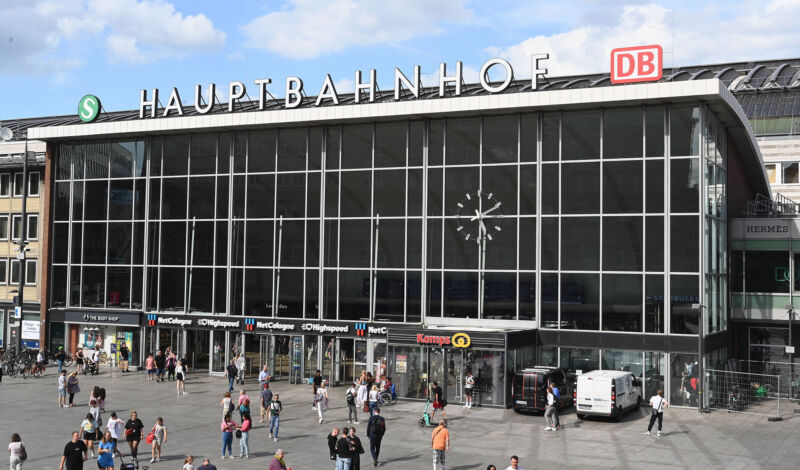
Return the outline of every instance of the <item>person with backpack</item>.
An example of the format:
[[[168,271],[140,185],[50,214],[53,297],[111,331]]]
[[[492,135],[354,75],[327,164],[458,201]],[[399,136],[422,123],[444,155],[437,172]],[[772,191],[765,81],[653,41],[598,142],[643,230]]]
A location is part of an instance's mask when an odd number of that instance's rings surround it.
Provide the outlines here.
[[[560,418],[558,410],[558,406],[560,403],[560,390],[557,385],[551,382],[553,393],[555,398],[556,406],[556,411],[554,415],[555,430],[560,430]]]
[[[237,369],[234,363],[234,360],[231,360],[229,364],[226,368],[225,376],[228,378],[229,386],[228,392],[233,392],[233,388],[234,382],[237,376]]]
[[[10,467],[11,470],[21,470],[23,463],[27,458],[27,452],[19,434],[13,433],[8,447]]]
[[[175,372],[177,363],[177,359],[174,353],[170,352],[166,358],[167,376],[167,380],[175,380]]]
[[[317,409],[319,418],[319,424],[323,424],[324,418],[324,412],[328,407],[328,392],[323,381],[316,389],[315,397],[314,402],[314,407]]]
[[[274,442],[278,442],[278,435],[280,419],[280,414],[282,411],[282,404],[279,398],[279,394],[274,394],[274,395],[269,404],[269,435],[273,438]]]
[[[376,468],[379,464],[379,457],[382,439],[386,431],[386,426],[384,418],[380,414],[380,408],[375,408],[373,412],[373,416],[371,416],[367,425],[367,436],[370,441],[370,451],[373,458],[373,463]]]
[[[661,437],[663,418],[663,409],[669,407],[669,403],[663,397],[663,390],[659,389],[656,394],[650,399],[651,411],[651,415],[648,427],[644,435],[651,435],[652,428],[656,420],[658,420],[658,431],[657,436]]]
[[[346,392],[346,401],[348,408],[348,424],[353,424],[351,423],[359,424],[357,417],[358,407],[356,401],[357,395],[357,391],[354,383]]]
[[[353,448],[347,434],[348,428],[344,427],[340,433],[340,437],[337,442],[336,447],[336,470],[351,470]]]
[[[558,408],[555,394],[553,391],[553,387],[552,383],[548,383],[547,392],[547,408],[545,412],[546,426],[545,431],[556,431],[556,419],[558,419],[553,417],[558,414]]]

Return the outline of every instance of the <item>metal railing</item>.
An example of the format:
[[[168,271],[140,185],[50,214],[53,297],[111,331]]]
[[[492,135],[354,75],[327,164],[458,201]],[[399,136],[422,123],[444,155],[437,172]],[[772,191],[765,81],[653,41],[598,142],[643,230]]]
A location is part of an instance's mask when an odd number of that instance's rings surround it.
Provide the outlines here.
[[[712,369],[707,371],[707,396],[709,408],[736,413],[744,413],[765,416],[771,419],[777,419],[781,417],[781,407],[786,412],[788,397],[785,390],[781,388],[781,375],[775,375]]]

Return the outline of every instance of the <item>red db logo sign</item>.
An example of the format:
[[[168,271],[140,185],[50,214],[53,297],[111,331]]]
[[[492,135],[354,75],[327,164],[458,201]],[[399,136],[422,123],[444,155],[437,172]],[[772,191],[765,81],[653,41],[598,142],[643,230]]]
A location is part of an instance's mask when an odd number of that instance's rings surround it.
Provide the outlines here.
[[[637,82],[656,81],[662,78],[663,51],[661,46],[657,45],[650,45],[648,46],[642,46],[623,48],[619,48],[611,50],[611,70],[610,79],[613,84]]]

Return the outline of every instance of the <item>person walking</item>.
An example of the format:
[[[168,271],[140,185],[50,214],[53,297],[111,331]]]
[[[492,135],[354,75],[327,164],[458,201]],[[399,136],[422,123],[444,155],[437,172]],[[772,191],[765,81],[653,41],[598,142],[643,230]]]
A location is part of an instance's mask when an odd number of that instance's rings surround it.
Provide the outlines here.
[[[78,371],[74,371],[68,376],[66,386],[69,397],[68,402],[70,407],[75,407],[73,402],[75,394],[80,392],[79,382],[78,377]]]
[[[103,435],[102,439],[98,442],[98,459],[97,463],[100,470],[114,470],[114,461],[113,457],[115,452],[122,458],[122,454],[117,447],[112,437],[110,432],[106,431]]]
[[[167,370],[167,376],[168,380],[175,380],[175,374],[177,362],[177,358],[173,352],[169,352],[166,358],[165,362]]]
[[[230,414],[226,414],[221,424],[222,440],[222,460],[226,459],[226,448],[230,458],[233,459],[232,452],[232,448],[233,432],[236,428],[236,424],[232,420]]]
[[[226,368],[225,376],[227,377],[229,384],[228,392],[233,392],[233,387],[235,379],[237,375],[237,370],[233,360],[231,360],[229,364]]]
[[[84,372],[84,354],[82,348],[78,347],[75,353],[76,361],[76,370],[77,374],[83,374]]]
[[[185,389],[185,373],[183,365],[178,361],[175,367],[175,371],[176,389],[177,395],[186,395],[187,393]]]
[[[156,382],[164,382],[164,375],[166,364],[165,356],[160,349],[156,354],[155,358],[156,370],[157,368],[156,375]]]
[[[239,459],[249,459],[249,433],[252,426],[251,418],[249,412],[247,412],[242,414],[242,424],[236,428],[241,432],[240,442],[240,452]]]
[[[109,432],[113,441],[115,445],[118,445],[118,439],[123,435],[124,431],[124,422],[118,418],[116,412],[112,412],[110,415],[110,419],[106,425],[106,432]]]
[[[237,408],[240,415],[240,422],[244,411],[250,412],[249,411],[250,398],[245,389],[240,389],[240,394],[238,398],[237,404]],[[246,410],[243,407],[245,404]]]
[[[445,408],[447,403],[444,397],[442,388],[439,386],[437,381],[434,381],[431,395],[433,396],[433,411],[431,417],[431,421],[434,417],[437,409],[441,410],[443,417],[443,419],[447,419]]]
[[[189,368],[189,364],[188,357],[186,353],[184,353],[184,355],[180,358],[179,362],[182,367],[183,367],[184,375],[184,381],[188,374]]]
[[[267,365],[264,365],[261,372],[259,374],[259,383],[263,388],[263,385],[268,385],[271,378]]]
[[[353,424],[351,423],[359,424],[357,416],[358,407],[356,403],[357,390],[354,382],[346,392],[346,401],[348,409],[348,424]]]
[[[437,427],[432,433],[431,442],[433,453],[433,470],[445,470],[446,453],[450,451],[450,436],[449,431],[447,428],[447,419],[442,419]]]
[[[184,466],[183,464],[182,470],[195,470],[195,468],[193,464],[194,458],[192,454],[190,454],[185,457],[184,462]]]
[[[156,373],[157,372],[155,359],[152,354],[148,354],[148,356],[145,361],[145,366],[147,370],[147,381],[151,381],[155,379]]]
[[[322,424],[324,419],[324,412],[328,406],[328,393],[325,387],[324,383],[320,383],[319,387],[316,388],[316,392],[314,401],[314,405],[318,412],[319,420],[319,424]]]
[[[93,416],[96,423],[98,427],[102,425],[101,412],[104,406],[104,402],[102,402],[101,397],[101,389],[99,386],[95,386],[90,394],[88,403],[90,408],[90,412]]]
[[[73,432],[71,440],[65,446],[59,466],[59,470],[83,470],[83,463],[88,460],[87,448],[84,442],[80,440],[80,432]]]
[[[369,410],[370,418],[374,413],[374,409],[378,408],[380,397],[379,389],[377,385],[373,385],[369,393]]]
[[[136,410],[132,410],[130,414],[130,418],[125,425],[125,431],[124,433],[130,449],[132,460],[138,463],[138,446],[141,440],[141,434],[144,427],[143,423],[139,418]]]
[[[338,428],[334,427],[331,432],[327,437],[328,448],[329,448],[330,459],[336,461],[336,445],[338,440],[339,430]]]
[[[269,465],[268,470],[288,470],[284,460],[285,453],[282,449],[278,449],[275,455]]]
[[[127,345],[127,341],[123,341],[120,346],[119,352],[120,358],[119,369],[124,373],[129,373],[129,362],[130,352]]]
[[[278,441],[278,435],[280,419],[280,415],[282,411],[282,404],[280,400],[279,394],[275,394],[269,404],[269,436],[273,439],[274,443]]]
[[[64,351],[63,346],[59,346],[58,349],[57,353],[55,354],[55,358],[57,362],[58,368],[58,372],[60,375],[63,370],[64,362],[66,361],[67,357],[65,352]]]
[[[19,434],[13,432],[8,449],[10,470],[21,470],[24,460],[27,459],[27,452]]]
[[[58,380],[58,401],[59,407],[67,407],[67,379],[66,370],[60,370]]]
[[[558,412],[558,409],[556,397],[552,387],[552,383],[548,383],[546,394],[547,403],[547,407],[545,412],[546,426],[545,431],[557,431],[556,424],[556,416]]]
[[[364,403],[368,401],[367,375],[366,371],[362,369],[361,375],[358,381],[357,395],[357,405],[359,408],[363,407]]]
[[[386,431],[386,426],[384,418],[380,414],[380,408],[375,408],[373,416],[369,420],[367,427],[367,436],[370,441],[370,451],[373,458],[373,463],[376,468],[379,464],[379,457],[382,439]]]
[[[93,415],[89,412],[81,423],[82,438],[84,442],[90,453],[90,457],[94,457],[94,449],[93,444],[97,437],[97,425]]]
[[[347,429],[346,427],[341,430],[339,438],[336,445],[336,470],[351,470],[352,454],[353,449],[351,445],[351,442],[348,437]]]
[[[510,465],[505,469],[508,470],[524,470],[524,468],[519,465],[519,457],[513,454],[510,458]]]
[[[235,363],[237,370],[237,375],[236,382],[243,385],[245,382],[244,378],[245,374],[246,360],[243,354],[238,354],[236,358]]]
[[[316,396],[317,392],[317,389],[322,385],[323,381],[321,375],[321,371],[316,369],[316,373],[312,380],[312,394]]]
[[[360,470],[360,455],[364,453],[365,451],[362,444],[360,438],[356,434],[356,427],[350,427],[348,436],[351,443],[352,452],[351,450],[352,457],[351,464],[351,470]]]
[[[224,396],[221,402],[222,410],[222,419],[224,420],[225,416],[231,414],[234,410],[235,406],[232,400],[230,391],[225,392]]]
[[[561,430],[560,422],[560,418],[559,407],[561,403],[561,399],[560,390],[556,383],[550,382],[555,400],[556,408],[554,415],[554,425],[555,423],[554,430]]]
[[[651,435],[652,428],[656,420],[658,421],[658,429],[657,436],[661,438],[662,432],[663,414],[663,410],[669,406],[669,403],[663,397],[663,390],[659,389],[656,394],[650,399],[651,415],[648,427],[644,435]]]
[[[261,392],[260,397],[260,423],[264,423],[265,417],[267,417],[269,409],[273,394],[269,388],[269,383],[263,383]]]
[[[150,463],[159,462],[161,459],[162,447],[167,441],[168,435],[167,430],[162,417],[158,417],[153,427],[154,438],[151,444],[152,448],[151,453],[151,458]]]
[[[464,407],[468,409],[472,407],[472,395],[475,383],[475,380],[472,374],[472,369],[467,369],[466,373],[464,391],[465,399],[465,403]]]

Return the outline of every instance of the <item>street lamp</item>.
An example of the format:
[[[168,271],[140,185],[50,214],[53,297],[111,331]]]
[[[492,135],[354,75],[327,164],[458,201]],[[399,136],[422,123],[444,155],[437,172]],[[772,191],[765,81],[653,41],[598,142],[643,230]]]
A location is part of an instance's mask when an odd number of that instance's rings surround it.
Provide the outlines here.
[[[793,397],[794,367],[794,362],[793,358],[794,354],[794,348],[792,340],[792,332],[793,318],[794,314],[793,305],[790,304],[786,306],[788,317],[788,325],[789,329],[788,334],[788,346],[786,347],[786,351],[789,356],[790,365],[789,388],[789,395],[790,401]]]

